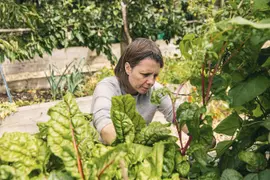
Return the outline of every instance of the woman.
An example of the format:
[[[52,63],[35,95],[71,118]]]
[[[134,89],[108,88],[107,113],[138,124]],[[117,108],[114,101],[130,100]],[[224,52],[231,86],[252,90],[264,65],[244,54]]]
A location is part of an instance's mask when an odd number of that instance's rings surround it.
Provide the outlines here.
[[[172,108],[172,103],[169,95],[162,97],[159,107],[150,103],[151,92],[156,89],[163,88],[159,83],[155,82],[160,70],[163,66],[163,61],[161,53],[157,45],[151,40],[143,38],[138,38],[131,43],[124,52],[114,70],[115,76],[106,78],[99,82],[94,92],[92,102],[92,111],[94,118],[93,122],[95,127],[100,134],[105,144],[111,144],[116,137],[116,133],[110,117],[111,99],[112,97],[126,94],[130,94],[135,98],[137,111],[139,112],[146,121],[147,124],[151,122],[156,111],[158,110],[163,113],[166,119],[171,122],[173,117]]]

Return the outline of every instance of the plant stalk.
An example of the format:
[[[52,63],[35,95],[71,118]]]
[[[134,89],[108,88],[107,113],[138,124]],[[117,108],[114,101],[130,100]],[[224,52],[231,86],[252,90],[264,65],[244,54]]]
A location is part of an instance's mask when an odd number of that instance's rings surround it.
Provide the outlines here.
[[[76,153],[78,168],[80,175],[83,180],[85,179],[83,170],[82,166],[82,162],[81,161],[80,156],[76,142],[75,135],[74,136],[74,131],[71,121],[70,123],[70,127],[72,134],[72,139],[74,148]]]

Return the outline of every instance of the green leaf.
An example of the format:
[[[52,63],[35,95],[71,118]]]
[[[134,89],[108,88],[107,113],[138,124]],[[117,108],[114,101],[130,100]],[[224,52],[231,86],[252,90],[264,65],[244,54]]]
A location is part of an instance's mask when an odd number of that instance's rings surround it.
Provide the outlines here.
[[[225,169],[222,174],[221,177],[221,179],[219,180],[243,180],[243,178],[241,174],[237,171],[232,169]]]
[[[220,176],[217,172],[213,171],[209,171],[211,172],[208,172],[205,174],[199,177],[199,180],[220,180]]]
[[[270,0],[262,0],[258,1],[254,1],[253,8],[254,10],[265,11],[270,10],[269,1]]]
[[[232,144],[234,142],[231,140],[225,140],[227,141],[223,141],[218,143],[216,148],[217,156],[219,157],[223,155],[228,149]]]
[[[161,102],[161,100],[164,96],[169,95],[170,97],[171,93],[170,90],[167,88],[161,88],[157,90],[155,90],[151,93],[151,97],[150,100],[152,104],[159,105]]]
[[[65,99],[49,109],[48,114],[50,116],[50,120],[48,122],[48,130],[47,141],[51,151],[57,156],[62,159],[66,170],[73,176],[71,177],[80,178],[78,167],[78,159],[81,159],[80,154],[82,155],[91,153],[91,148],[85,149],[80,148],[80,144],[84,145],[86,140],[92,142],[97,141],[97,134],[91,131],[97,131],[91,128],[89,123],[86,119],[83,113],[80,111],[75,99],[71,93],[67,93],[64,97]],[[75,147],[80,149],[81,151],[79,154],[75,148]],[[84,169],[85,174],[88,174],[88,169]],[[88,153],[84,152],[88,150]]]
[[[198,141],[202,144],[205,144],[205,147],[210,148],[212,144],[213,136],[212,126],[204,124],[205,125],[201,126],[200,131],[200,141]]]
[[[124,113],[127,115],[134,125],[135,130],[135,134],[139,132],[142,128],[146,127],[146,122],[141,115],[137,112],[136,107],[136,103],[134,98],[130,95],[125,95],[123,96],[116,96],[112,97],[112,105],[111,112],[116,111]]]
[[[247,175],[244,177],[244,180],[259,180],[259,177],[257,173],[251,173]]]
[[[126,145],[128,144],[120,144],[118,145],[101,156],[93,159],[91,164],[94,169],[92,172],[90,168],[91,175],[92,173],[91,177],[95,177],[97,178],[101,176],[105,176],[110,179],[114,179],[112,178],[116,175],[114,174],[119,164],[120,159],[121,160],[124,160],[124,158],[129,152],[129,147]]]
[[[125,114],[116,110],[115,110],[111,112],[111,117],[113,122],[117,137],[116,138],[115,142],[119,142],[124,143],[124,142],[128,143],[132,143],[135,137],[135,131],[134,126],[132,122],[129,117]]]
[[[270,176],[270,170],[268,169],[265,170],[258,173],[251,173],[245,176],[244,179],[245,180],[268,180]]]
[[[240,106],[249,101],[253,99],[264,92],[270,85],[270,80],[265,76],[260,75],[255,77],[250,78],[245,81],[238,84],[229,90],[229,95],[232,99],[232,101],[231,106],[233,107]]]
[[[260,172],[259,175],[259,180],[268,180],[270,176],[270,170],[268,169],[265,170]]]
[[[35,169],[39,169],[42,170],[42,161],[46,158],[44,157],[39,157],[40,155],[40,149],[41,141],[37,139],[33,136],[27,133],[15,132],[11,133],[5,133],[0,139],[0,159],[3,161],[12,163],[12,166],[16,168],[17,170],[22,172],[26,175],[28,175],[31,171]]]
[[[175,168],[178,173],[179,173],[181,177],[186,177],[190,171],[190,165],[188,161],[182,161],[182,162],[174,166],[176,166],[176,168]]]
[[[164,143],[160,142],[155,144],[154,144],[152,153],[151,154],[148,158],[144,160],[142,164],[137,168],[139,168],[137,178],[140,179],[146,179],[147,176],[147,179],[161,179],[163,166],[164,145]]]
[[[169,128],[169,124],[163,124],[159,122],[152,122],[146,127],[142,129],[140,133],[136,135],[134,142],[140,144],[146,145],[150,145],[150,146],[157,142],[164,140],[164,141],[169,139],[174,136],[172,136],[170,135],[171,131]]]
[[[54,171],[50,172],[48,179],[49,180],[73,180],[73,178],[66,172],[57,171]]]
[[[175,144],[171,143],[166,143],[165,145],[164,154],[163,165],[162,176],[163,178],[170,177],[174,169],[175,163],[174,158],[175,160],[175,156],[176,148]]]
[[[264,156],[263,154],[259,153],[243,151],[238,154],[239,159],[247,163],[250,166],[247,166],[247,169],[252,172],[256,172],[260,170],[264,170],[267,166],[267,160]]]
[[[268,68],[270,65],[270,56],[264,63],[262,66],[263,67]]]
[[[227,117],[219,123],[217,127],[213,130],[217,133],[223,134],[227,135],[232,136],[236,133],[234,132],[241,127],[242,121],[241,117],[236,113],[232,113],[231,115]]]
[[[268,29],[270,28],[270,24],[262,23],[256,23],[248,20],[241,17],[236,17],[232,19],[228,22],[235,24],[242,25],[248,25],[258,29]]]
[[[136,163],[141,162],[148,157],[151,153],[153,149],[152,147],[146,146],[145,145],[137,144],[132,143],[132,144],[128,145],[130,146],[130,150],[127,156],[128,156],[128,161],[129,161],[128,163],[132,165],[134,164],[138,164]]]
[[[0,165],[0,179],[3,180],[26,180],[28,179],[27,174],[24,173],[11,166],[5,165]]]
[[[270,118],[268,117],[267,119],[263,121],[262,125],[269,130],[270,130]]]

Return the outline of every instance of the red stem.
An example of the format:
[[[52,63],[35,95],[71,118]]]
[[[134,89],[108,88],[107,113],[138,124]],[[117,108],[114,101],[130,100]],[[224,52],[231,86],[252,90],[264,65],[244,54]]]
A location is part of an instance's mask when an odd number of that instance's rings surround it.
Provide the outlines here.
[[[188,147],[190,144],[192,140],[192,136],[189,136],[189,138],[186,144],[185,145],[185,146],[182,150],[181,154],[183,155],[181,156],[184,156],[186,152]]]
[[[175,103],[177,101],[174,101],[173,104],[173,122],[176,126],[177,131],[178,133],[180,144],[181,150],[183,147],[182,136],[181,129],[179,129],[178,123],[176,119]],[[177,97],[180,92],[180,91],[184,85],[186,83],[182,83],[178,88],[175,96],[176,99]]]
[[[205,107],[205,78],[204,71],[205,67],[203,62],[202,67],[201,77],[202,79],[202,96],[203,104]]]
[[[85,178],[84,179],[84,174],[82,166],[82,164],[79,153],[76,143],[75,135],[74,134],[74,130],[72,125],[70,121],[70,127],[72,135],[72,139],[74,148],[76,153],[78,168],[80,174],[82,179],[84,180]]]
[[[101,171],[98,176],[98,180],[100,180],[100,177],[108,167],[112,164],[113,164],[114,160],[113,160],[105,166]]]
[[[237,50],[236,49],[232,55],[231,53],[231,55],[223,64],[224,67],[232,58],[233,57],[237,54],[235,53],[238,53],[245,43],[250,37],[249,37],[244,41],[242,42],[240,46],[239,46]]]

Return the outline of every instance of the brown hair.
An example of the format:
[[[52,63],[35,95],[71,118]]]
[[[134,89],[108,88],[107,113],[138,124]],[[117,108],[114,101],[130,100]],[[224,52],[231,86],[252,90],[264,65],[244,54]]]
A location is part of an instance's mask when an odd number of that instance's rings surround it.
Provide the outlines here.
[[[146,58],[150,58],[154,60],[160,64],[160,68],[162,68],[164,64],[163,61],[161,52],[157,45],[151,40],[143,38],[136,38],[132,43],[128,45],[126,49],[123,53],[118,62],[114,70],[114,72],[120,83],[120,86],[124,88],[125,92],[130,86],[130,84],[128,80],[128,76],[125,70],[125,64],[127,61],[130,65],[133,69],[136,65],[140,63],[140,61]]]

